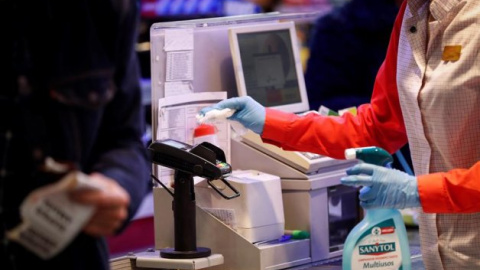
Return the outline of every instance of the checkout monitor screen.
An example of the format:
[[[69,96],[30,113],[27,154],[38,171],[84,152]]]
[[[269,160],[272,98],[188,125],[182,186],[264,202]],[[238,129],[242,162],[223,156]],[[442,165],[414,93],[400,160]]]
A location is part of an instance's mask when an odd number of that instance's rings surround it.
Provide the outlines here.
[[[294,22],[276,22],[274,23],[265,23],[229,28],[229,34],[230,46],[235,73],[238,92],[238,96],[250,96],[265,107],[270,107],[289,112],[297,113],[304,112],[309,110],[302,65],[300,59],[295,27]]]

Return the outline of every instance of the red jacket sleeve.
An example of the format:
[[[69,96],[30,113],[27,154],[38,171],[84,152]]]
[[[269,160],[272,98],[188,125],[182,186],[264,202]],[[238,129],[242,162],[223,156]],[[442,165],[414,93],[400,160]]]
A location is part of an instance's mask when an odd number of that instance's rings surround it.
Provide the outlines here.
[[[468,169],[454,169],[447,172],[436,173],[419,176],[417,178],[421,205],[424,212],[429,213],[478,213],[480,210],[480,162],[478,162]]]
[[[396,73],[398,42],[405,5],[403,5],[397,17],[388,48],[386,59],[378,71],[370,104],[361,105],[358,109],[356,116],[346,113],[340,117],[332,116],[322,116],[311,113],[304,116],[299,116],[278,111],[271,109],[267,109],[265,125],[262,135],[264,141],[278,146],[286,150],[293,150],[317,153],[339,159],[344,159],[344,149],[353,147],[374,146],[381,147],[392,153],[407,143],[407,138],[399,101],[396,82]]]

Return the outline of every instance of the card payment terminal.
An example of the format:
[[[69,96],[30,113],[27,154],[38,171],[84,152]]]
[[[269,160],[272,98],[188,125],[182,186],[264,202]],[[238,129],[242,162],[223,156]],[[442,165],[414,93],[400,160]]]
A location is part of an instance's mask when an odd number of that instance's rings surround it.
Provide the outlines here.
[[[174,178],[173,208],[174,214],[174,237],[175,247],[163,249],[160,252],[161,257],[178,259],[207,257],[211,255],[211,250],[208,248],[196,246],[196,209],[193,176],[199,176],[207,179],[210,186],[223,197],[226,199],[233,199],[241,194],[223,178],[227,176],[232,172],[232,168],[226,161],[224,152],[216,146],[207,142],[192,146],[182,142],[170,139],[151,142],[148,148],[152,154],[152,162],[156,164],[170,168],[175,171]],[[227,196],[210,182],[214,180],[220,180],[233,191],[233,195]]]

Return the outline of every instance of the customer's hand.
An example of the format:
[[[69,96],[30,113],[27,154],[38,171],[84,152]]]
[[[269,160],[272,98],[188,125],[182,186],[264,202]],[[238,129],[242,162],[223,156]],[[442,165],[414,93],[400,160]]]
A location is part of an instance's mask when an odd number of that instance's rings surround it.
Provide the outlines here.
[[[366,209],[377,208],[393,208],[400,209],[420,206],[418,190],[416,177],[412,176],[400,171],[366,163],[361,163],[354,166],[346,171],[348,176],[341,178],[341,183],[350,186],[364,186],[360,191],[359,197],[361,206]]]
[[[130,198],[127,192],[115,181],[99,173],[94,173],[89,176],[91,181],[95,181],[102,189],[83,189],[75,191],[70,194],[70,198],[76,202],[91,205],[95,207],[95,211],[91,218],[84,227],[83,231],[88,234],[94,236],[110,236],[115,234],[116,230],[120,228],[128,215],[128,209],[130,202]]]
[[[200,115],[204,115],[208,112],[214,109],[221,110],[228,108],[236,111],[227,119],[237,121],[247,128],[260,135],[263,131],[265,121],[265,117],[266,113],[264,107],[249,96],[245,96],[243,97],[239,97],[227,99],[220,102],[212,106],[204,108],[199,112]]]

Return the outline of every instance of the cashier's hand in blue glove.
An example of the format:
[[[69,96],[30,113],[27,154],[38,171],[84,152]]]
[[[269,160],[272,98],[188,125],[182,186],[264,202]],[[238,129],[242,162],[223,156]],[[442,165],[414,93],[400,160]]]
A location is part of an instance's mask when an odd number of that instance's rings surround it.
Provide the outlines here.
[[[363,186],[359,195],[360,204],[364,209],[383,208],[391,208],[400,209],[420,206],[420,202],[419,197],[416,177],[407,174],[401,171],[367,163],[360,163],[346,170],[347,176],[340,179],[342,184],[350,186]]]
[[[242,97],[237,97],[224,100],[212,106],[204,108],[198,113],[201,115],[205,115],[209,111],[215,109],[220,110],[228,108],[235,110],[234,114],[227,119],[237,121],[247,128],[258,134],[262,134],[264,126],[266,113],[264,107],[249,96],[244,96]]]

